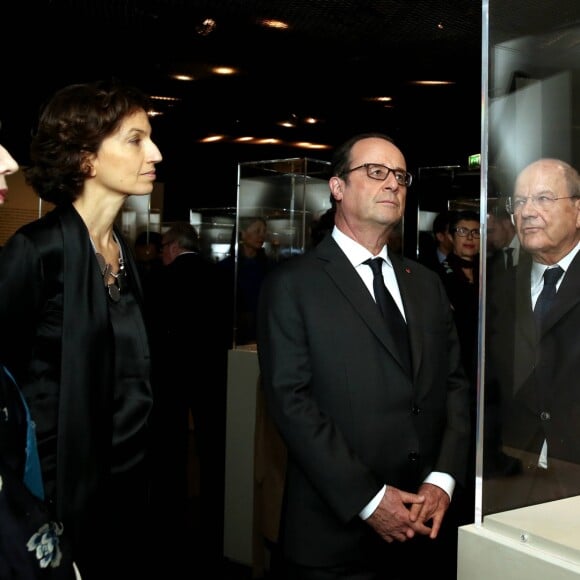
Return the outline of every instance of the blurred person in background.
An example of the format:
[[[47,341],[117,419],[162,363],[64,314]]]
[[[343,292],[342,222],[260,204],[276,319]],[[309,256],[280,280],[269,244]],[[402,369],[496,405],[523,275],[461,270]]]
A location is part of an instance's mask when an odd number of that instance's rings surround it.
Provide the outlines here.
[[[512,216],[505,210],[505,200],[500,198],[501,201],[492,206],[487,216],[487,241],[488,259],[487,263],[488,271],[488,276],[495,276],[511,268],[516,267],[519,261],[520,245],[516,232],[515,225],[512,220]]]
[[[236,313],[235,322],[235,341],[236,345],[255,344],[256,340],[256,314],[259,294],[263,280],[275,263],[267,254],[264,247],[267,237],[267,223],[265,219],[260,217],[244,217],[239,219],[239,234],[234,233],[238,239],[237,268],[236,263],[235,247],[233,243],[229,256],[218,263],[228,277],[231,290],[231,307]]]
[[[451,304],[460,344],[462,362],[470,383],[470,415],[471,419],[470,450],[468,461],[468,486],[457,494],[456,506],[460,524],[468,524],[474,522],[475,490],[475,460],[477,413],[478,330],[479,326],[479,264],[481,227],[479,214],[472,210],[458,210],[451,213],[447,236],[451,244],[451,250],[440,265],[440,274]]]
[[[161,246],[162,237],[159,232],[146,230],[139,233],[135,239],[134,246],[135,259],[142,285],[145,297],[147,300],[151,285],[154,284],[162,269]]]
[[[165,530],[160,540],[168,556],[166,571],[180,574],[184,566],[191,566],[191,536],[196,533],[197,561],[212,566],[221,561],[223,550],[223,522],[227,353],[229,346],[231,315],[227,298],[230,290],[221,270],[200,253],[199,238],[195,227],[187,222],[176,222],[162,235],[161,248],[162,267],[156,277],[147,307],[150,324],[155,402],[152,421],[154,451],[152,465],[153,484],[152,495],[157,528]],[[199,472],[197,505],[189,501],[193,483],[188,477],[194,456],[198,458]],[[193,449],[190,443],[190,419],[193,427]],[[196,509],[198,516],[196,521],[192,509]]]
[[[419,232],[419,262],[425,265],[431,269],[439,272],[441,264],[452,249],[453,245],[448,233],[449,223],[452,213],[448,210],[443,210],[436,215],[433,221],[432,228],[432,236],[427,232]]]
[[[453,213],[450,218],[447,236],[451,244],[451,250],[441,263],[440,274],[452,306],[462,351],[462,356],[464,367],[473,385],[476,381],[477,359],[477,338],[479,307],[479,265],[481,226],[478,212],[470,210],[462,210]]]

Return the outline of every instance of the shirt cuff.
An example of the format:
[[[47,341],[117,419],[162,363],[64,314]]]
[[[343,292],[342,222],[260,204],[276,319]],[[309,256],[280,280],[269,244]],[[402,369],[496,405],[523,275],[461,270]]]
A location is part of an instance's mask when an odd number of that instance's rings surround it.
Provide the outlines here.
[[[367,505],[359,512],[359,516],[364,520],[371,516],[377,507],[382,499],[386,491],[386,484],[381,489]]]
[[[448,495],[451,501],[455,486],[455,481],[453,477],[448,474],[441,472],[432,472],[423,482],[435,485],[443,489]],[[387,487],[385,484],[381,489],[367,505],[359,512],[359,516],[364,520],[368,519],[376,509],[386,492]]]
[[[455,487],[455,482],[454,478],[450,475],[446,473],[440,472],[432,472],[423,482],[435,485],[443,489],[448,495],[451,501]]]

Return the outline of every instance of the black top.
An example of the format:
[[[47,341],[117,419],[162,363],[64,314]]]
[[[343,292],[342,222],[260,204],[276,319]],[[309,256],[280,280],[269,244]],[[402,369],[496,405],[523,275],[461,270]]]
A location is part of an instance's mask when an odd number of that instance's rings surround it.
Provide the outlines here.
[[[463,267],[471,264],[451,252],[441,264],[440,274],[454,312],[454,316],[461,347],[463,365],[473,385],[476,385],[477,359],[478,320],[479,314],[479,256],[475,256],[471,265],[473,269],[473,283],[469,280],[463,271]]]
[[[109,309],[115,347],[115,372],[116,378],[113,396],[113,443],[112,473],[128,471],[144,459],[146,446],[146,431],[147,421],[152,405],[152,393],[149,378],[149,359],[145,354],[147,350],[146,332],[141,312],[133,295],[129,288],[123,288],[119,302],[109,301]]]

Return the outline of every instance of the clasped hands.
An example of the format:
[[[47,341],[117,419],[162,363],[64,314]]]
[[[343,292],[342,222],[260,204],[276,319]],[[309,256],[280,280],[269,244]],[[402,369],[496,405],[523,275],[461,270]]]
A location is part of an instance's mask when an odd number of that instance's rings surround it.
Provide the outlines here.
[[[388,543],[395,541],[403,542],[414,537],[416,534],[427,535],[432,539],[437,537],[444,516],[450,504],[450,498],[444,490],[434,484],[424,483],[419,489],[417,494],[406,492],[388,485],[386,491],[377,508],[366,521]]]

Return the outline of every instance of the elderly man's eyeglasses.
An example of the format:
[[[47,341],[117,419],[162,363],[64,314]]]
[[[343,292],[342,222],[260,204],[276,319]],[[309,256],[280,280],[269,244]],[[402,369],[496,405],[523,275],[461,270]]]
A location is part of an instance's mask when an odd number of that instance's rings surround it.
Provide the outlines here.
[[[540,195],[528,197],[509,197],[506,201],[506,210],[512,215],[521,213],[527,202],[529,200],[536,209],[543,210],[550,210],[554,205],[556,201],[563,199],[570,199],[578,196],[561,196],[559,197],[548,194],[540,194]]]
[[[480,230],[478,229],[470,229],[463,227],[459,227],[452,229],[452,232],[457,233],[458,236],[463,237],[467,237],[470,235],[474,238],[480,238]]]
[[[413,178],[412,174],[404,170],[398,169],[394,169],[382,164],[366,163],[350,169],[343,172],[342,176],[365,167],[368,178],[380,181],[385,181],[391,172],[392,172],[396,180],[399,185],[410,186],[412,183]]]

